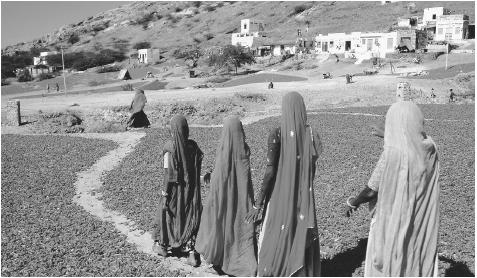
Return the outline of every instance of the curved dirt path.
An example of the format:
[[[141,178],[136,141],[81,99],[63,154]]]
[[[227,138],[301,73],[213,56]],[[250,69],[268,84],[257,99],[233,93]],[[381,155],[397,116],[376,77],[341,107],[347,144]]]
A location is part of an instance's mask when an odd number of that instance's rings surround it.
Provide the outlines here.
[[[94,133],[71,135],[86,138],[111,140],[117,143],[118,147],[99,159],[93,166],[77,174],[78,180],[75,182],[76,194],[73,199],[75,203],[81,206],[88,212],[104,221],[112,223],[117,230],[127,236],[127,241],[137,247],[138,251],[154,256],[158,256],[152,252],[153,241],[149,232],[140,229],[135,225],[134,221],[129,220],[126,216],[116,211],[106,208],[101,198],[101,194],[96,192],[102,187],[103,183],[102,179],[105,174],[118,166],[125,157],[134,150],[134,148],[146,134],[143,132],[124,132],[126,133],[98,134]],[[218,276],[204,261],[199,268],[193,268],[185,263],[186,259],[182,258],[169,257],[162,259],[169,270],[177,270],[192,276]]]

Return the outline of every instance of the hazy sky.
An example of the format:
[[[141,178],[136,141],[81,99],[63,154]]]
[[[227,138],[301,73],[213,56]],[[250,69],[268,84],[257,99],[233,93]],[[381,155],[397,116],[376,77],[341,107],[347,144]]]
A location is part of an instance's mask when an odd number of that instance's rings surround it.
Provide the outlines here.
[[[41,37],[46,34],[55,31],[65,24],[74,23],[86,18],[107,10],[115,8],[125,4],[131,3],[134,1],[5,1],[1,0],[1,47],[3,47],[23,41],[27,41]]]

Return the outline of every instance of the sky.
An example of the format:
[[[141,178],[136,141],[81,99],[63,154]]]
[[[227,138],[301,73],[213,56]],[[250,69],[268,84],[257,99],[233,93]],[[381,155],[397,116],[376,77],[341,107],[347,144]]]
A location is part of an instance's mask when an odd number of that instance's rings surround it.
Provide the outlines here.
[[[28,41],[39,38],[58,29],[65,24],[75,23],[90,16],[93,16],[103,11],[116,8],[122,5],[131,3],[134,1],[5,1],[1,0],[1,48],[24,41]]]

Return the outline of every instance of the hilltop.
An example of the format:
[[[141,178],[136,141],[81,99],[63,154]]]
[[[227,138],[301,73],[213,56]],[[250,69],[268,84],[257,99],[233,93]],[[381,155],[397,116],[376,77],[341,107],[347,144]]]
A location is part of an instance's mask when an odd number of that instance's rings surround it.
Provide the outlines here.
[[[240,20],[244,18],[253,18],[265,21],[267,36],[280,41],[295,40],[298,28],[305,30],[308,22],[309,29],[305,36],[312,37],[320,33],[363,31],[386,31],[396,24],[399,17],[415,15],[421,16],[424,8],[438,6],[444,6],[457,13],[469,14],[470,22],[474,22],[475,13],[474,2],[430,2],[396,2],[383,5],[379,2],[293,2],[289,1],[257,2],[205,2],[196,1],[192,2],[137,2],[106,11],[60,28],[52,34],[44,34],[41,38],[7,47],[2,50],[8,53],[14,50],[28,50],[32,47],[45,47],[53,49],[64,45],[68,51],[98,51],[105,48],[113,48],[131,51],[134,43],[146,41],[159,48],[166,58],[176,49],[182,46],[196,44],[204,48],[229,44],[232,32],[239,32]],[[73,34],[80,39],[73,44],[67,42]],[[415,9],[408,9],[409,3],[415,3]]]

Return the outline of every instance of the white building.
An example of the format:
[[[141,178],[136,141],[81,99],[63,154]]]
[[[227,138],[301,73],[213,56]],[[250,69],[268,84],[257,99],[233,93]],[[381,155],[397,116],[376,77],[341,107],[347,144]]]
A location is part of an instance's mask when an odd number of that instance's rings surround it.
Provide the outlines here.
[[[263,36],[262,31],[263,33],[265,25],[262,21],[251,19],[241,19],[241,29],[240,33],[232,33],[231,44],[234,45],[239,45],[250,48],[253,44],[254,38],[261,37]]]
[[[434,39],[436,41],[458,42],[466,39],[469,23],[469,17],[465,15],[461,14],[454,14],[452,15],[442,15],[437,18],[436,27],[436,33]]]
[[[366,55],[370,57],[379,57],[384,58],[387,53],[392,53],[399,44],[399,37],[397,32],[384,33],[372,32],[353,32],[349,34],[341,33],[332,33],[325,35],[320,34],[315,38],[316,44],[315,51],[318,53],[343,54],[350,53],[358,53],[361,55]]]
[[[138,49],[138,61],[139,63],[152,64],[160,60],[160,53],[159,49],[155,48],[151,49],[151,48],[147,49]]]
[[[56,51],[50,51],[46,52],[46,51],[44,52],[40,52],[40,56],[38,57],[33,57],[33,64],[34,66],[39,65],[48,65],[46,57],[50,55],[55,55],[59,53]]]
[[[423,12],[423,17],[422,24],[425,26],[431,27],[436,25],[437,19],[440,16],[449,14],[449,10],[442,7],[433,7],[431,8],[425,8]]]

